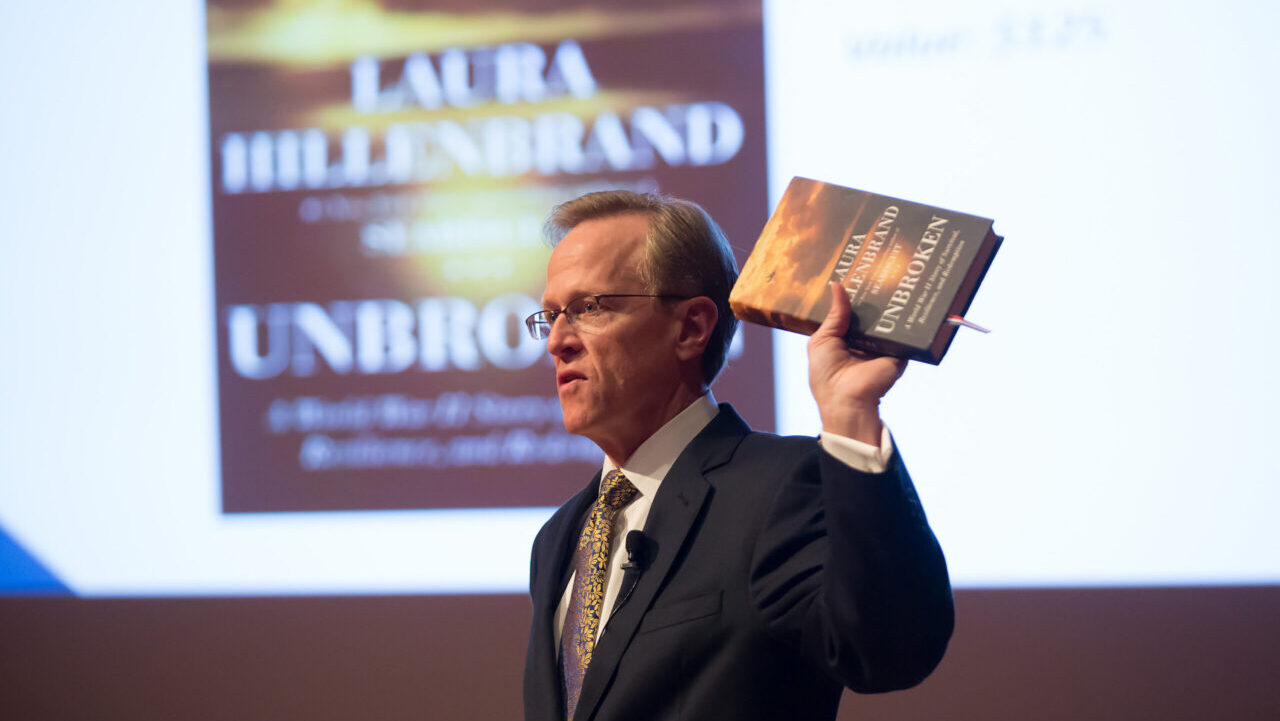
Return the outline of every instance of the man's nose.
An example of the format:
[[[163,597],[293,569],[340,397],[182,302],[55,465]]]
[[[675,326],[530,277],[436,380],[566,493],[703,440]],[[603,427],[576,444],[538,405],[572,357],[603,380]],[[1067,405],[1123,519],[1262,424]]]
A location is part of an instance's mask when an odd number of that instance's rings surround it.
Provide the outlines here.
[[[547,339],[547,352],[554,356],[561,357],[574,354],[580,347],[579,340],[575,329],[570,323],[566,315],[560,314],[552,321]]]

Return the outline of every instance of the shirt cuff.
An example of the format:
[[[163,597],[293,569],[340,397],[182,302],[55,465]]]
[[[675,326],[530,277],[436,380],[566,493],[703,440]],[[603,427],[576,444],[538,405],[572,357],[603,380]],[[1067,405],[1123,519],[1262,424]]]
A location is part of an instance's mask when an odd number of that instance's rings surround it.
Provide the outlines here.
[[[866,473],[883,473],[887,468],[888,462],[893,452],[893,442],[888,427],[882,424],[882,432],[879,447],[844,436],[823,431],[819,437],[820,446],[835,458],[853,469]]]

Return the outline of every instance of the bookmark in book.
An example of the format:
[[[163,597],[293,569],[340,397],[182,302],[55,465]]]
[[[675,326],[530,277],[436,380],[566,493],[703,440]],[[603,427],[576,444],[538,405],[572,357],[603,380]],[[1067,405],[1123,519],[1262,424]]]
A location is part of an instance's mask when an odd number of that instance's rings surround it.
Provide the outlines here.
[[[948,315],[945,322],[955,325],[966,327],[980,332],[985,334],[990,332],[990,330],[965,319],[963,317],[955,315]]]

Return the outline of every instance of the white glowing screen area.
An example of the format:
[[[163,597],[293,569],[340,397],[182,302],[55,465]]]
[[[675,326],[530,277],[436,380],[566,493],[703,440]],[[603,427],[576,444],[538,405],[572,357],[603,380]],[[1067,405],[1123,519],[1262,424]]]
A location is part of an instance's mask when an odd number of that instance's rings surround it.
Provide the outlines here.
[[[960,586],[1280,583],[1280,462],[1270,448],[1280,393],[1272,368],[1280,345],[1267,314],[1279,305],[1280,242],[1272,217],[1280,187],[1280,101],[1274,85],[1280,49],[1270,36],[1280,12],[1264,3],[1106,2],[1089,5],[1000,2],[829,3],[765,2],[769,185],[775,202],[791,175],[802,175],[992,217],[1006,240],[968,316],[995,331],[988,336],[962,331],[941,367],[913,365],[883,407]],[[203,5],[152,1],[131,4],[13,5],[0,11],[0,127],[6,155],[0,189],[0,529],[79,595],[520,592],[527,588],[528,546],[550,509],[221,514],[219,508]],[[816,413],[806,395],[803,338],[780,334],[776,362],[781,432],[816,433]]]

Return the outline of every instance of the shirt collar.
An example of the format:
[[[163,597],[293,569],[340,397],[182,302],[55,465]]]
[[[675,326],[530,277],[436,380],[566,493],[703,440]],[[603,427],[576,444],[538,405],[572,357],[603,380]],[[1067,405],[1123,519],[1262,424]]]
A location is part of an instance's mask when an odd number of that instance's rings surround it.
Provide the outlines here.
[[[642,495],[651,497],[657,490],[658,486],[684,449],[719,412],[717,404],[709,389],[706,394],[700,397],[664,425],[640,445],[624,466],[618,467],[607,455],[603,462],[602,478],[614,469],[620,470]]]

